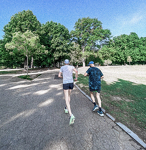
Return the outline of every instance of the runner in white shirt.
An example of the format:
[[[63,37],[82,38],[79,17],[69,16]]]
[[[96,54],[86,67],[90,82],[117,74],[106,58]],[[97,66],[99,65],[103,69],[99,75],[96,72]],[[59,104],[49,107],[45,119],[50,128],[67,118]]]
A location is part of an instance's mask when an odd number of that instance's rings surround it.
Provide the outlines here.
[[[72,90],[74,86],[73,81],[73,75],[72,77],[73,71],[76,73],[76,77],[75,81],[77,81],[78,73],[78,72],[75,68],[74,66],[70,66],[69,64],[69,60],[67,58],[64,62],[65,65],[60,68],[60,73],[59,71],[58,77],[63,78],[63,85],[64,95],[66,103],[67,109],[65,106],[65,113],[68,113],[69,111],[70,118],[69,125],[73,124],[75,120],[75,116],[72,114],[70,104],[70,98],[71,90]],[[62,74],[63,76],[60,75]]]

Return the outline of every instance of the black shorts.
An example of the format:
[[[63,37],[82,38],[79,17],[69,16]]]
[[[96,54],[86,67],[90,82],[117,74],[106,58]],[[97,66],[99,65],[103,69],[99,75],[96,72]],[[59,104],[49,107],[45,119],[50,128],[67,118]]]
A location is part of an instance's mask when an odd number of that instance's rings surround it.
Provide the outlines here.
[[[74,85],[73,83],[65,83],[67,84],[63,84],[63,88],[64,90],[73,89]]]
[[[93,91],[100,93],[101,89],[88,89],[92,92],[95,92]]]

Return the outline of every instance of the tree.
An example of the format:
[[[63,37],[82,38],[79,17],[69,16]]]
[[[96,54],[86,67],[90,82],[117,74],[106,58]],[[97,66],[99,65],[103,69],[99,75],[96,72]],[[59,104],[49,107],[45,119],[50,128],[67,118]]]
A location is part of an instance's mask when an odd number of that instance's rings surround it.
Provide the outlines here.
[[[35,15],[33,15],[32,11],[28,10],[27,11],[23,10],[22,12],[19,12],[12,16],[9,23],[8,24],[4,26],[4,30],[3,30],[5,33],[4,38],[8,41],[6,42],[10,42],[12,39],[12,37],[13,33],[17,32],[21,32],[23,33],[27,31],[28,30],[34,33],[38,33],[39,29],[40,31],[41,24],[37,19]]]
[[[116,52],[114,48],[114,47],[106,45],[104,46],[97,52],[100,59],[104,61],[104,60],[108,60],[115,61],[115,56],[114,56]]]
[[[40,30],[41,24],[37,19],[35,15],[33,15],[32,11],[29,10],[25,11],[24,9],[24,11],[16,13],[16,14],[11,17],[10,21],[6,26],[5,24],[4,29],[3,31],[5,32],[4,39],[5,43],[11,42],[12,38],[13,38],[13,34],[16,32],[20,32],[23,33],[27,31],[28,30],[34,33],[35,34],[37,34]],[[5,48],[3,50],[5,54],[7,54],[8,60],[7,58],[8,62],[7,64],[6,62],[6,66],[14,66],[12,65],[18,66],[23,63],[21,62],[26,60],[25,59],[23,55],[22,56],[18,50],[17,52],[19,53],[15,53],[15,55],[13,51],[13,56],[8,54],[7,53],[8,53]],[[21,61],[18,61],[18,57],[19,59]],[[17,60],[17,64],[16,62]],[[9,61],[10,60],[12,61]]]
[[[94,51],[98,50],[101,46],[103,44],[107,42],[110,37],[111,34],[109,30],[107,29],[102,29],[102,23],[96,18],[90,19],[92,18],[87,17],[87,18],[78,19],[77,23],[76,21],[74,28],[76,29],[73,31],[71,31],[72,42],[73,41],[75,41],[75,43],[79,44],[82,50],[83,56],[85,52],[85,51],[89,51],[93,50]],[[85,57],[84,56],[82,61],[83,63],[83,67],[85,67]]]
[[[48,51],[47,60],[48,58],[50,63],[53,62],[55,68],[56,62],[60,62],[65,58],[69,57],[70,48],[70,35],[68,29],[64,26],[59,23],[56,23],[52,21],[50,22],[46,22],[46,24],[43,24],[41,28],[40,38],[41,42],[41,44],[45,45]]]
[[[128,48],[128,35],[124,34],[119,36],[118,37],[114,37],[113,40],[114,40],[114,44],[116,52],[114,56],[117,62],[121,63],[122,64],[123,63],[124,65],[127,59],[129,46]]]
[[[70,48],[72,48],[70,54],[70,58],[71,58],[70,62],[73,63],[75,63],[77,68],[78,68],[78,64],[82,62],[82,56],[83,58],[82,51],[79,45],[74,42],[73,41],[73,46]]]
[[[5,46],[6,42],[6,40],[4,39],[2,40],[0,40],[0,66],[12,68],[16,66],[18,67],[22,67],[22,63],[24,59],[24,56],[20,55],[22,54],[20,53],[15,49],[14,48],[13,55],[14,56],[10,55],[10,52],[6,50]]]
[[[33,56],[33,55],[38,53],[41,54],[42,52],[43,49],[44,51],[44,46],[40,45],[39,36],[32,33],[31,31],[27,30],[27,31],[23,33],[19,32],[14,33],[13,36],[12,41],[9,43],[8,43],[5,45],[6,49],[11,50],[17,49],[17,50],[22,52],[27,58],[27,76],[28,74],[28,60],[29,56]],[[13,56],[13,52],[9,52],[12,54]]]

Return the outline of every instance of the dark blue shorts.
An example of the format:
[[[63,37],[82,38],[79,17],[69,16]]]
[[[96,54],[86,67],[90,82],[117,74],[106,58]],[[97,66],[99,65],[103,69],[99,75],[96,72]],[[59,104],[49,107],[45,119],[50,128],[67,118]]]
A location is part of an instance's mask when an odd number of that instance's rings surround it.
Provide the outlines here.
[[[73,83],[65,83],[67,84],[63,84],[63,88],[64,90],[73,89],[74,85]]]

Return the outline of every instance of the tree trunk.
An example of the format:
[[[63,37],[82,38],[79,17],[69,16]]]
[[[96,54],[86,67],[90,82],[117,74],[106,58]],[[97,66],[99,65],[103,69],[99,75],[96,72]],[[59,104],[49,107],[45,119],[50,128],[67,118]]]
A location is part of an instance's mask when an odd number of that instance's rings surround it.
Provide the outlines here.
[[[28,74],[28,55],[26,55],[27,59],[27,76]]]
[[[78,64],[77,62],[76,69],[78,72]]]
[[[31,57],[31,68],[33,68],[33,57]]]
[[[85,67],[85,63],[84,52],[85,51],[83,47],[83,67]]]
[[[59,63],[59,69],[60,67],[60,61]]]
[[[53,61],[54,64],[54,67],[56,67],[56,63],[54,59],[54,63]]]
[[[26,71],[27,67],[26,69],[27,65],[27,56],[24,61],[24,68]]]

